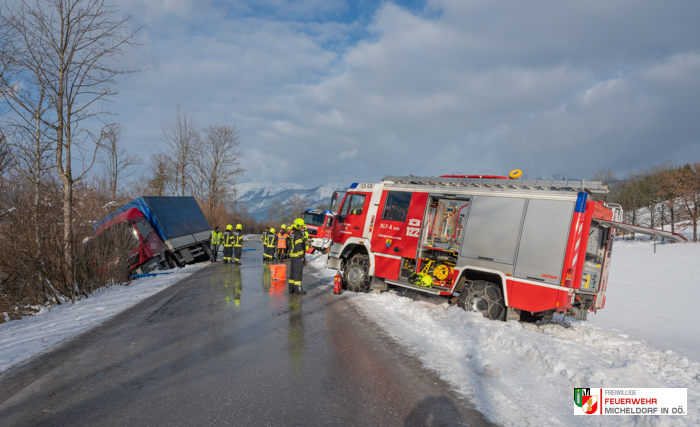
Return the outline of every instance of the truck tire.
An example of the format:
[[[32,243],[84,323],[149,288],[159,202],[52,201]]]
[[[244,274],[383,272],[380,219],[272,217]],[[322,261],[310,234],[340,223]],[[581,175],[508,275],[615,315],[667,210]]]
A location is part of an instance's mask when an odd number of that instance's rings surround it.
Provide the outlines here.
[[[171,269],[178,268],[183,268],[184,266],[177,259],[173,254],[169,253],[167,255],[167,262]]]
[[[369,274],[369,256],[362,254],[355,254],[347,263],[345,267],[345,282],[348,290],[355,292],[369,292],[371,280]]]
[[[212,255],[211,254],[212,252],[210,248],[210,243],[208,242],[202,242],[201,245],[203,252],[203,254],[198,256],[195,260],[197,263],[211,260]]]
[[[505,304],[501,289],[498,285],[486,281],[478,280],[471,283],[467,283],[461,292],[459,297],[458,306],[467,311],[481,312],[486,317],[493,320],[504,320],[506,316],[506,311]]]

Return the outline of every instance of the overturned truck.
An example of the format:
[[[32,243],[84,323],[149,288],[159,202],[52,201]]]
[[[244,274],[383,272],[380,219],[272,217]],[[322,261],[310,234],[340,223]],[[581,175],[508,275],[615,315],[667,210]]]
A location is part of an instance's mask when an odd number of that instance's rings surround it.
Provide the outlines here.
[[[136,199],[118,209],[101,220],[94,223],[93,227],[98,235],[108,228],[119,226],[130,228],[133,235],[134,244],[130,254],[132,271],[139,274],[150,272],[154,270],[172,268],[210,259],[210,246],[211,228],[195,199],[191,197],[144,196]]]
[[[605,308],[607,281],[615,232],[619,229],[680,241],[687,240],[679,234],[621,223],[622,211],[621,206],[589,200],[591,193],[607,193],[607,188],[599,182],[577,181],[535,181],[496,176],[450,176],[437,177],[387,176],[379,183],[353,184],[342,199],[333,226],[327,267],[341,272],[344,286],[353,291],[383,290],[395,286],[447,297],[466,310],[477,311],[494,320],[534,320],[550,318],[554,313],[563,313],[584,321],[589,313]]]

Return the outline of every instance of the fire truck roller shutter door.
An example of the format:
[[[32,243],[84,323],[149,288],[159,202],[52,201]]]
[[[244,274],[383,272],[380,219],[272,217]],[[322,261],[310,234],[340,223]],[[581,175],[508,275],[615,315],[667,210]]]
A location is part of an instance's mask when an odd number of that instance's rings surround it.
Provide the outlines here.
[[[536,280],[555,285],[559,285],[561,281],[561,274],[573,212],[574,201],[544,200],[530,199],[528,203],[515,265],[514,276],[518,278]]]
[[[469,211],[461,254],[464,257],[513,265],[522,222],[526,199],[482,196],[474,196]]]

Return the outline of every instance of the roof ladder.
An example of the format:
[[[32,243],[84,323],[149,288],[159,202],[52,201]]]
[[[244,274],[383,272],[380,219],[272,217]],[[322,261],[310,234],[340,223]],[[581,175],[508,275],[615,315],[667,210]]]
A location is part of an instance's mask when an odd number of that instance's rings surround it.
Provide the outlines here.
[[[514,189],[545,190],[554,191],[583,191],[591,193],[607,194],[609,191],[607,186],[598,181],[588,181],[584,180],[578,181],[531,180],[509,179],[456,178],[436,177],[424,177],[410,175],[406,176],[385,176],[381,182],[392,182],[398,184],[427,185],[463,187]]]

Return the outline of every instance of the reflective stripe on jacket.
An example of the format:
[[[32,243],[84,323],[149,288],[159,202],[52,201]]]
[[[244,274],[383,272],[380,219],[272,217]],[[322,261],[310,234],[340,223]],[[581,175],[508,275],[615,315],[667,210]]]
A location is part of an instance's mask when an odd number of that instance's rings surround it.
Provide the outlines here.
[[[233,233],[232,238],[232,243],[233,247],[242,247],[243,241],[243,237],[242,233],[238,230],[237,230]]]
[[[225,247],[232,247],[233,245],[233,235],[230,231],[226,231],[223,235],[222,239],[224,248]]]
[[[298,230],[294,230],[291,235],[291,246],[290,257],[304,257],[305,253],[305,247],[304,236],[302,232]]]

